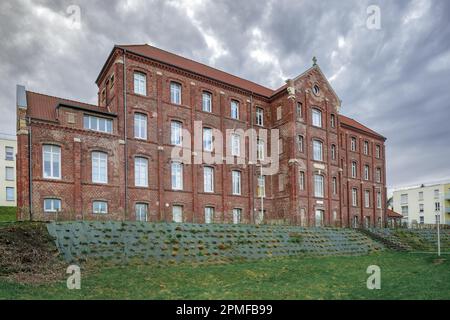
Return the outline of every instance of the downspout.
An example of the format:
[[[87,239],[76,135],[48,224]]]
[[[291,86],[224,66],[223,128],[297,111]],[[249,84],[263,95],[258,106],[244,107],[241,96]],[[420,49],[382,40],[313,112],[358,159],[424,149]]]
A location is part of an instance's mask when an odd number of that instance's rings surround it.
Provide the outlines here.
[[[251,178],[249,180],[249,185],[251,190],[250,194],[251,200],[253,204],[253,207],[251,211],[251,223],[254,224],[255,222],[255,212],[256,208],[255,199],[254,195],[255,191],[253,183],[254,181],[254,168],[256,164],[252,164],[250,174]],[[250,97],[250,116],[251,136],[251,140],[249,144],[249,159],[251,156],[251,145],[253,142],[254,137],[253,136],[253,131],[254,127],[252,109],[253,111],[253,92],[251,92]]]
[[[125,209],[124,216],[124,220],[128,219],[127,218],[128,206],[128,165],[127,132],[127,95],[126,97],[127,92],[126,88],[127,84],[126,79],[126,49],[123,49],[123,93],[124,115],[124,157],[125,177],[124,175],[125,183],[125,188],[124,195],[125,199],[124,208]]]
[[[32,146],[32,137],[31,122],[31,118],[27,116],[28,128],[29,126],[28,133],[28,165],[29,185],[29,207],[30,221],[33,221],[32,197]]]

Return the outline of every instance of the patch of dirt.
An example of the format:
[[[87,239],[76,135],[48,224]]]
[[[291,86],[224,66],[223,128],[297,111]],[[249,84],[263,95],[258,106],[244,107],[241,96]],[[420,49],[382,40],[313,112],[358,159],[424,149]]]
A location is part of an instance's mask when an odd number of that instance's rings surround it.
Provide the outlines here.
[[[44,223],[32,223],[22,222],[0,227],[0,277],[2,277],[22,283],[44,283],[54,281],[63,277],[65,270],[65,266],[52,239],[48,233]]]

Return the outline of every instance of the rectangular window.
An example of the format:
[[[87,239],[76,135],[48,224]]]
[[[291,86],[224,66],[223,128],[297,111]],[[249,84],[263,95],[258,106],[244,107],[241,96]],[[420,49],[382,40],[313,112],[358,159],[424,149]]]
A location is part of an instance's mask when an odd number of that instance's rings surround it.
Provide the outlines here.
[[[419,201],[423,201],[424,199],[424,194],[422,190],[420,193],[419,191],[418,199],[419,197]]]
[[[43,145],[43,177],[51,179],[61,179],[61,149],[59,146],[49,145]]]
[[[12,167],[6,167],[5,170],[5,180],[8,181],[14,181],[14,168]]]
[[[256,125],[263,126],[264,122],[264,110],[261,108],[256,108]]]
[[[379,190],[377,193],[377,208],[380,209],[381,209],[382,205],[382,198],[381,193]]]
[[[305,172],[301,171],[299,177],[299,186],[300,190],[304,190],[305,188]]]
[[[365,180],[369,180],[370,176],[370,167],[367,165],[365,165],[364,168],[364,178]]]
[[[419,218],[420,220],[420,224],[424,224],[424,216],[420,216]]]
[[[424,204],[419,204],[419,211],[420,213],[424,213]]]
[[[277,107],[276,114],[276,120],[281,120],[282,118],[282,106],[278,106],[280,107]]]
[[[214,208],[212,207],[205,207],[205,223],[209,224],[214,222]]]
[[[299,119],[303,118],[303,111],[302,104],[301,102],[297,102],[296,106],[296,110],[297,118]]]
[[[146,95],[146,75],[142,73],[136,72],[134,74],[134,93],[142,95]]]
[[[318,127],[322,127],[322,115],[321,111],[316,109],[312,109],[312,125]]]
[[[147,139],[147,117],[145,114],[135,113],[134,118],[134,134],[135,138],[140,139]]]
[[[96,214],[107,214],[108,212],[108,205],[106,201],[94,201],[93,204],[93,213]]]
[[[333,113],[331,116],[330,123],[332,128],[335,128],[335,116]]]
[[[92,182],[95,183],[107,183],[108,181],[107,168],[107,154],[103,152],[92,152]]]
[[[171,82],[170,85],[170,91],[171,103],[180,105],[181,103],[181,86],[180,84],[175,82]]]
[[[378,168],[376,170],[376,181],[379,183],[381,183],[381,170],[382,169]]]
[[[206,112],[212,112],[212,95],[208,92],[203,92],[202,95],[202,110]]]
[[[59,199],[52,199],[48,198],[50,199],[44,199],[44,212],[57,212],[61,211],[61,200]]]
[[[265,176],[258,176],[257,181],[257,197],[265,197]]]
[[[435,199],[439,199],[439,190],[437,189],[435,190],[434,191],[434,197]]]
[[[364,154],[367,155],[369,154],[369,143],[368,141],[364,141]]]
[[[233,211],[233,224],[239,224],[241,222],[242,210],[243,209],[238,208],[234,208]]]
[[[233,100],[231,102],[231,118],[235,119],[239,119],[239,103],[240,102]]]
[[[357,199],[357,190],[358,189],[354,188],[352,190],[352,206],[356,207],[358,202]]]
[[[351,151],[356,151],[356,138],[352,137],[351,140]]]
[[[148,159],[140,157],[135,157],[135,186],[144,187],[148,187]]]
[[[171,143],[172,145],[181,146],[182,144],[182,123],[177,121],[171,121]]]
[[[112,133],[112,120],[110,119],[102,118],[94,116],[88,115],[84,115],[84,128],[90,130],[107,133]]]
[[[338,178],[334,177],[332,179],[332,187],[333,195],[336,195],[337,193],[337,179]]]
[[[204,192],[210,192],[208,193],[214,192],[214,168],[210,167],[204,167]]]
[[[174,205],[172,209],[172,218],[173,222],[180,223],[184,222],[183,221],[183,207],[178,205]]]
[[[336,159],[336,145],[333,144],[331,147],[331,159],[334,160]]]
[[[9,146],[6,146],[5,149],[5,160],[9,161],[13,161],[14,159],[14,148]]]
[[[438,212],[440,211],[440,203],[439,202],[435,202],[435,211]]]
[[[319,198],[323,198],[324,196],[324,177],[321,175],[314,175],[314,196]]]
[[[297,140],[298,146],[298,148],[299,152],[303,152],[304,150],[304,137],[300,135],[299,135]]]
[[[135,208],[136,221],[140,221],[144,222],[147,221],[148,213],[148,204],[144,203],[136,203]]]
[[[379,145],[377,145],[376,148],[376,158],[380,158],[381,156],[381,149]]]
[[[240,195],[241,193],[241,172],[239,171],[232,171],[232,194],[235,195]]]
[[[369,190],[365,190],[365,207],[368,208],[370,207],[370,192]]]
[[[317,140],[313,140],[313,160],[318,161],[322,161],[323,159],[322,144],[323,143]]]
[[[285,181],[285,174],[279,174],[278,177],[278,191],[280,192],[284,191],[286,182]]]
[[[182,190],[183,188],[183,168],[182,163],[178,162],[172,162],[171,167],[171,171],[172,189],[175,190]]]
[[[408,206],[401,206],[401,214],[405,217],[409,216],[408,215]]]
[[[264,160],[264,141],[260,139],[257,139],[257,160]]]
[[[12,187],[6,187],[6,201],[14,201],[15,199],[14,192],[14,188]]]
[[[356,178],[357,176],[357,164],[356,162],[352,162],[351,169],[351,174],[352,178]]]
[[[401,194],[401,204],[408,204],[408,194]]]
[[[212,152],[213,150],[213,137],[212,131],[214,131],[210,128],[203,128],[203,147],[204,151]]]
[[[237,134],[232,134],[231,138],[231,146],[232,156],[240,156],[240,136]]]

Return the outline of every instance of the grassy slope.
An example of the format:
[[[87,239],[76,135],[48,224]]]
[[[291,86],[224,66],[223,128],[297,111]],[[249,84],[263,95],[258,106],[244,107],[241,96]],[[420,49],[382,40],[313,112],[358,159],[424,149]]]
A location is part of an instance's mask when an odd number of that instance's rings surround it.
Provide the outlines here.
[[[4,222],[15,221],[16,219],[16,207],[8,207],[0,206],[0,222]]]
[[[68,290],[63,281],[50,285],[35,286],[14,284],[0,279],[0,299],[94,299],[252,299],[450,299],[450,260],[440,264],[434,264],[431,255],[387,252],[359,257],[302,257],[278,260],[237,263],[224,265],[182,266],[157,267],[153,266],[135,266],[104,268],[97,272],[82,277],[82,290]],[[366,285],[367,276],[366,268],[373,263],[381,267],[381,290],[367,290]]]

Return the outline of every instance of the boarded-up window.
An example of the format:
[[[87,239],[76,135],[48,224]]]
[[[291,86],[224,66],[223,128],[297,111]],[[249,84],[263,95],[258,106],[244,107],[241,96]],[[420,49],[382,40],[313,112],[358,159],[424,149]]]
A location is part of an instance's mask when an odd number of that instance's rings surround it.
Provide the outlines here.
[[[277,109],[277,120],[280,120],[282,117],[282,108],[280,105]]]
[[[74,124],[75,122],[75,114],[73,113],[67,113],[67,122],[71,124]]]
[[[279,189],[280,192],[284,191],[285,187],[285,174],[279,174],[279,180],[278,178],[279,186],[278,185]]]

